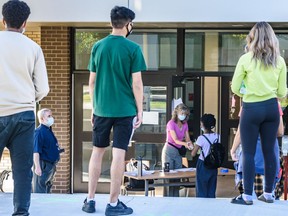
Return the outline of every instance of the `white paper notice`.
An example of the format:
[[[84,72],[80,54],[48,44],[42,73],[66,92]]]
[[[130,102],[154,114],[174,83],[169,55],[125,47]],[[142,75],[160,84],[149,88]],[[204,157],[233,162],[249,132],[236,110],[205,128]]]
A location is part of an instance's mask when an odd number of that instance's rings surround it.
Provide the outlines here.
[[[143,115],[143,122],[142,122],[143,124],[158,125],[159,123],[159,112],[145,112],[144,110]]]

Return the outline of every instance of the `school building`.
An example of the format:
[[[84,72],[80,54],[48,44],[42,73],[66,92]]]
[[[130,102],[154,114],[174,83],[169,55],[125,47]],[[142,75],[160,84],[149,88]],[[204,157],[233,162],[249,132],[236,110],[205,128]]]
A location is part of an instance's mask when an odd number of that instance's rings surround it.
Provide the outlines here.
[[[161,169],[161,151],[166,138],[165,127],[171,117],[172,99],[181,97],[184,103],[189,106],[191,113],[189,123],[189,129],[192,137],[197,138],[200,133],[200,116],[205,113],[211,113],[215,115],[217,120],[217,132],[221,134],[221,141],[227,149],[227,156],[224,166],[232,169],[232,162],[229,152],[239,120],[238,115],[240,104],[240,99],[231,93],[230,84],[237,61],[244,51],[245,37],[255,22],[266,21],[270,23],[277,34],[280,44],[281,54],[288,63],[288,21],[287,10],[288,2],[284,0],[273,2],[266,0],[250,0],[234,1],[220,0],[216,1],[204,0],[200,1],[194,0],[107,0],[103,1],[97,0],[37,0],[25,0],[31,9],[31,13],[25,34],[41,46],[45,56],[48,72],[49,82],[51,90],[48,96],[38,105],[38,109],[46,107],[52,109],[55,122],[53,128],[61,147],[66,148],[59,163],[53,193],[87,192],[88,164],[92,147],[92,130],[90,122],[91,106],[88,91],[88,84],[89,72],[87,68],[91,47],[98,40],[106,36],[111,32],[110,23],[110,10],[116,5],[130,7],[136,14],[133,33],[129,38],[141,45],[148,68],[143,74],[144,92],[144,121],[142,126],[137,130],[127,153],[127,160],[133,157],[142,156],[151,163],[149,165]],[[98,192],[105,193],[109,192],[111,147],[105,153],[102,169],[101,180]],[[0,166],[0,170],[11,168],[8,151],[4,150]],[[196,162],[187,154],[191,166]],[[1,6],[8,0],[0,0]]]

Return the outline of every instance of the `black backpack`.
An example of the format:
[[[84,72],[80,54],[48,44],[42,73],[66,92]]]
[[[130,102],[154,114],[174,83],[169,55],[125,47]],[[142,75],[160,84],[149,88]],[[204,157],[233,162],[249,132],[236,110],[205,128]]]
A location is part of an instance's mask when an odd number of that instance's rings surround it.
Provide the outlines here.
[[[209,169],[216,169],[220,167],[221,167],[225,157],[225,150],[224,146],[220,143],[219,144],[218,138],[214,140],[213,145],[210,141],[205,135],[203,135],[210,145],[210,148],[207,156],[205,157],[203,152],[202,150],[202,154],[204,158],[204,166]]]

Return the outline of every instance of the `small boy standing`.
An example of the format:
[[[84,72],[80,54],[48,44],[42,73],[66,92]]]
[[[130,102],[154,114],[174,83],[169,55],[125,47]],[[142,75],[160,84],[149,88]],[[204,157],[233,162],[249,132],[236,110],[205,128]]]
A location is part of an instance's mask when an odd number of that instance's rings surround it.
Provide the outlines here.
[[[196,197],[212,198],[216,198],[216,193],[217,179],[218,169],[209,169],[205,167],[204,162],[204,158],[209,154],[210,146],[211,142],[212,145],[217,138],[220,143],[220,135],[214,132],[212,128],[215,128],[216,122],[214,115],[210,114],[204,114],[200,120],[200,125],[202,132],[203,130],[203,135],[200,135],[197,140],[191,153],[192,157],[196,155],[199,149],[203,152],[201,153],[197,162],[196,171],[197,172],[196,179]],[[209,144],[208,140],[211,141]]]

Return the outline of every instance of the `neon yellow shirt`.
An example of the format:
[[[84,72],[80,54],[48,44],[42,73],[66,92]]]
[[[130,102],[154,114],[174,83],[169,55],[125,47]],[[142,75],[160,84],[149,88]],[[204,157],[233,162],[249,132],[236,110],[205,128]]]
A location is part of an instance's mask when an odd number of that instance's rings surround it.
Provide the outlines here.
[[[249,52],[240,57],[235,70],[232,81],[232,87],[231,85],[232,92],[243,98],[243,102],[258,102],[267,100],[273,98],[281,98],[286,96],[287,88],[286,83],[287,71],[286,64],[284,60],[280,55],[277,61],[277,65],[275,68],[271,66],[266,67],[258,60],[252,59],[253,53]],[[242,80],[246,88],[246,93],[241,95],[240,90]]]

